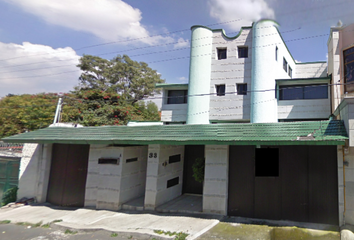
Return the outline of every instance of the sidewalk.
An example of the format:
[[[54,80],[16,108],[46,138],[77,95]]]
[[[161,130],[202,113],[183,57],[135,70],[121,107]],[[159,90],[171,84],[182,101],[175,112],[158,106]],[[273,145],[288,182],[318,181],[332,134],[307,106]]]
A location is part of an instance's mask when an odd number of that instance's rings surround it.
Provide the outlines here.
[[[49,205],[30,205],[11,208],[0,208],[0,221],[9,220],[13,223],[25,222],[35,224],[41,222],[42,224],[51,223],[63,227],[84,230],[98,230],[102,229],[114,232],[125,232],[154,235],[158,237],[168,237],[173,239],[173,236],[170,237],[162,233],[173,232],[182,232],[188,234],[187,239],[194,239],[212,228],[219,223],[220,216],[211,216],[206,215],[195,217],[191,217],[174,214],[135,212],[121,211],[119,212],[103,210],[77,209],[70,209],[60,208]],[[154,232],[159,230],[159,233]]]

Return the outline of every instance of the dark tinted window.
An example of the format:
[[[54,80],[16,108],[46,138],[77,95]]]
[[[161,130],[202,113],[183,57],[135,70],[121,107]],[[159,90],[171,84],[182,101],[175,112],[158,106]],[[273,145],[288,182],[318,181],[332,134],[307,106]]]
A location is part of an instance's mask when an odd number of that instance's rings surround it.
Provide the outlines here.
[[[238,57],[241,58],[248,58],[248,47],[238,47]]]
[[[286,100],[307,99],[324,99],[328,98],[328,86],[327,84],[325,85],[308,85],[288,86],[280,86],[279,89],[279,100]]]
[[[168,94],[167,104],[182,104],[187,103],[188,93],[188,91],[186,90],[170,90],[169,89]]]
[[[225,96],[225,85],[216,85],[216,88],[217,96]]]
[[[218,60],[225,59],[227,58],[227,49],[217,49],[217,52]]]
[[[237,95],[247,95],[247,84],[237,84]]]

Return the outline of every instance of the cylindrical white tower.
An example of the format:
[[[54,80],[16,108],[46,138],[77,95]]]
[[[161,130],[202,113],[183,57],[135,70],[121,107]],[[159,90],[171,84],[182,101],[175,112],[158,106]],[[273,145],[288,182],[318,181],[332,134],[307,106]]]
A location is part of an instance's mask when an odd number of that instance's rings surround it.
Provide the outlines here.
[[[210,94],[211,63],[212,53],[212,30],[202,26],[193,26],[191,30],[192,30],[191,44],[190,59],[190,70],[189,75],[188,96],[187,124],[209,124],[209,116]]]
[[[277,36],[277,28],[276,30],[277,23],[272,20],[260,20],[253,25],[252,44],[252,62],[251,85],[251,123],[261,123],[276,122],[278,121],[277,110],[277,100],[275,96],[275,73],[276,69],[275,50],[276,46],[274,40]]]

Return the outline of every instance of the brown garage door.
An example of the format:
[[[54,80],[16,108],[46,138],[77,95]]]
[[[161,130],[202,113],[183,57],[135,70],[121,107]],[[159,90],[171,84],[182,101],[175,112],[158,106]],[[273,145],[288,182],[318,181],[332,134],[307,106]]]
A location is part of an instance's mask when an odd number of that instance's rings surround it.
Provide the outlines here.
[[[47,201],[53,204],[61,206],[80,207],[84,206],[85,190],[87,172],[89,149],[89,145],[54,144],[53,147],[51,167],[47,197]]]

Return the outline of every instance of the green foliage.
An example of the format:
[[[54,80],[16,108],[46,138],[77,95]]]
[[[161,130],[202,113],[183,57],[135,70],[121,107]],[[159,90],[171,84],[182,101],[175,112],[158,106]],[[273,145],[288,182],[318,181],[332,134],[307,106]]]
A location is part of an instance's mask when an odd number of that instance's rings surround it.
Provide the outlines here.
[[[17,198],[17,193],[18,187],[15,187],[8,189],[3,195],[1,202],[1,206],[4,206],[8,204],[8,203],[15,202]]]
[[[70,234],[73,235],[79,232],[76,231],[73,231],[69,229],[66,229],[64,233],[66,234]]]
[[[63,121],[80,123],[85,126],[119,125],[126,125],[130,120],[139,121],[155,121],[159,120],[159,113],[156,104],[149,102],[146,106],[144,101],[139,101],[134,104],[125,100],[121,95],[117,93],[94,89],[90,90],[78,90],[73,93],[76,99],[66,99],[68,111],[62,110],[67,113],[63,117]]]
[[[11,223],[11,220],[2,220],[4,221],[0,221],[0,224],[7,224]]]
[[[156,71],[150,68],[146,63],[142,62],[133,61],[126,55],[121,56],[119,55],[111,60],[103,59],[99,57],[90,55],[84,55],[80,60],[80,62],[78,66],[83,72],[80,77],[80,85],[78,89],[93,89],[101,91],[119,93],[123,99],[131,101],[134,103],[146,97],[151,96],[156,92],[155,84],[164,82]]]
[[[181,232],[175,232],[160,230],[154,230],[154,232],[161,235],[162,234],[170,236],[175,236],[174,240],[185,240],[188,235],[188,234]]]
[[[111,235],[111,237],[118,237],[118,234],[113,232]]]
[[[193,164],[192,166],[193,172],[193,176],[196,181],[202,183],[204,180],[204,175],[205,163],[205,159],[203,158],[197,158]]]

